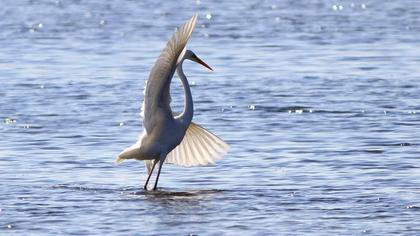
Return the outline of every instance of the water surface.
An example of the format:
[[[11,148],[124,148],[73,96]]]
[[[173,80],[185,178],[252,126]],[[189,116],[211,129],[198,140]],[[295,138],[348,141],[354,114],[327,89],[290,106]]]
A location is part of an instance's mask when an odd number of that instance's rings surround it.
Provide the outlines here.
[[[420,173],[419,169],[420,139],[420,53],[419,49],[420,11],[418,1],[291,1],[189,1],[185,2],[153,1],[19,1],[5,0],[0,9],[0,167],[0,235],[323,235],[417,235],[420,230]],[[198,25],[188,46],[216,70],[213,74],[188,61],[184,68],[191,83],[195,106],[194,120],[226,140],[231,146],[230,153],[215,166],[188,168],[164,165],[158,192],[144,192],[141,187],[146,176],[143,163],[130,160],[118,167],[113,162],[120,151],[134,142],[142,128],[138,113],[143,96],[142,91],[150,69],[172,32],[195,13],[199,14]],[[175,78],[173,86],[174,110],[181,110],[183,97],[180,83]]]

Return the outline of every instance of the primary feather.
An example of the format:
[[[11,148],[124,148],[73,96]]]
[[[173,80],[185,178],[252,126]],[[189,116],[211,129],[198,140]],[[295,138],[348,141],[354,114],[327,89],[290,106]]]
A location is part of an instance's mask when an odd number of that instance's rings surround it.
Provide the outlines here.
[[[175,72],[178,60],[182,54],[191,35],[195,27],[197,15],[194,15],[191,19],[184,24],[172,37],[168,42],[165,48],[160,55],[151,71],[145,90],[145,99],[142,108],[142,113],[144,114],[143,125],[148,133],[154,125],[154,122],[152,118],[153,114],[157,107],[165,109],[168,113],[172,113],[170,107],[170,91],[169,91],[171,80]]]
[[[169,163],[174,164],[181,166],[192,166],[213,164],[225,154],[230,146],[221,139],[209,131],[202,127],[192,122],[189,126],[183,139],[181,143],[167,155],[165,163]]]

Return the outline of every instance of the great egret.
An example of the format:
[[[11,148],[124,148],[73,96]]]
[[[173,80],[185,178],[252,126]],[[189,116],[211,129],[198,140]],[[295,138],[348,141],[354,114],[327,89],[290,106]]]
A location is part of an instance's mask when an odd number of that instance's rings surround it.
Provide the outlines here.
[[[145,89],[145,96],[141,111],[141,115],[143,118],[144,131],[136,143],[119,154],[116,162],[119,164],[126,159],[144,160],[148,171],[148,177],[143,188],[147,190],[148,183],[156,164],[159,163],[159,168],[153,190],[156,190],[161,170],[163,163],[170,163],[182,166],[191,166],[213,164],[226,152],[229,146],[223,140],[192,121],[193,115],[193,101],[188,81],[183,71],[182,62],[187,59],[198,63],[211,70],[211,67],[201,60],[191,51],[186,49],[186,45],[195,27],[197,15],[194,15],[191,19],[186,22],[171,38],[162,52],[151,71]],[[170,105],[171,100],[170,95],[170,86],[175,70],[181,80],[185,93],[184,108],[182,113],[178,114],[172,112]]]

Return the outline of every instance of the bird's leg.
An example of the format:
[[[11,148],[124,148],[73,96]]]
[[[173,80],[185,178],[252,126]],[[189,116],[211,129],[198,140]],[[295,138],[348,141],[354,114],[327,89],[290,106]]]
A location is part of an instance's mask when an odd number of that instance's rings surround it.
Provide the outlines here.
[[[156,164],[157,164],[158,161],[157,160],[153,160],[153,162],[154,162],[151,170],[145,183],[144,188],[146,190],[147,190],[147,186],[149,181],[154,169]]]
[[[157,186],[161,170],[164,160],[160,159],[159,164],[159,168],[156,179],[155,184],[153,190],[156,190],[157,188]]]

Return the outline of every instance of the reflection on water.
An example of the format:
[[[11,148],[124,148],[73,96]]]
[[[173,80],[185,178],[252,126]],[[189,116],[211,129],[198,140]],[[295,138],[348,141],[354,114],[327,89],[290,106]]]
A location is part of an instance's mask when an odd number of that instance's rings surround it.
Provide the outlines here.
[[[210,189],[208,190],[201,190],[181,191],[177,191],[174,189],[173,191],[167,190],[158,189],[157,191],[152,191],[136,192],[135,195],[141,195],[150,196],[158,198],[167,198],[165,197],[172,198],[170,197],[179,198],[177,197],[183,198],[181,197],[190,198],[199,198],[203,196],[219,193],[225,191],[223,190]]]

